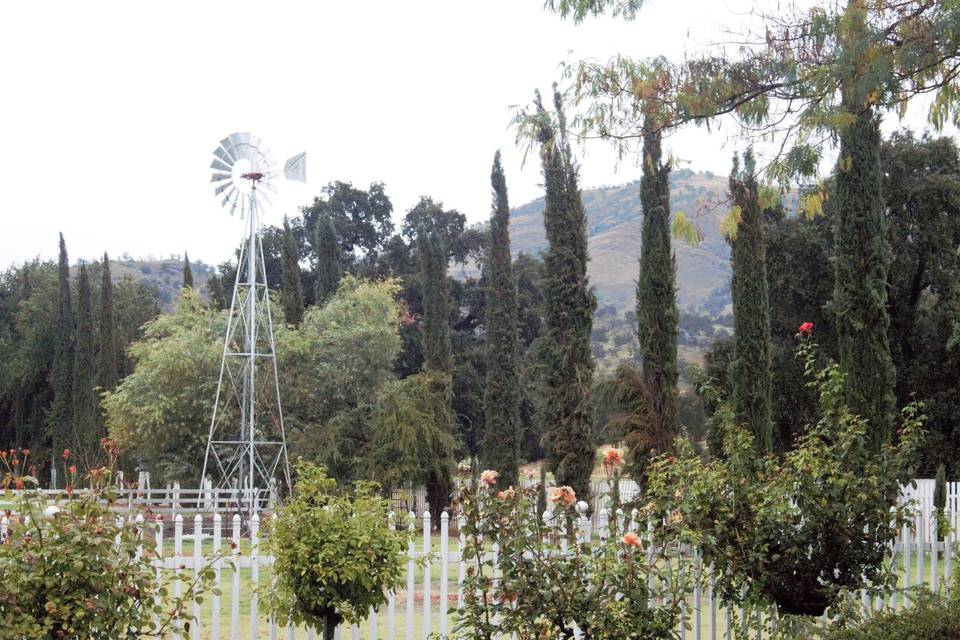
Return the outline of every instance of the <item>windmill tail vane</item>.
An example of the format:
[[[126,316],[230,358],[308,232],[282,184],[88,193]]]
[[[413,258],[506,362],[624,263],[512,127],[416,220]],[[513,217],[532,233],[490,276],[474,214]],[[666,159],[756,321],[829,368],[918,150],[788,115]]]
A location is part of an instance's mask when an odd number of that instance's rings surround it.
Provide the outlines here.
[[[269,296],[258,218],[261,202],[271,203],[268,194],[277,192],[276,182],[282,178],[304,182],[306,175],[306,153],[297,154],[286,161],[281,174],[266,147],[258,137],[248,133],[233,133],[222,140],[214,151],[211,165],[214,194],[231,215],[239,208],[241,217],[248,213],[249,219],[240,249],[223,350],[220,373],[209,428],[201,484],[233,491],[233,506],[250,517],[280,496],[291,484]]]

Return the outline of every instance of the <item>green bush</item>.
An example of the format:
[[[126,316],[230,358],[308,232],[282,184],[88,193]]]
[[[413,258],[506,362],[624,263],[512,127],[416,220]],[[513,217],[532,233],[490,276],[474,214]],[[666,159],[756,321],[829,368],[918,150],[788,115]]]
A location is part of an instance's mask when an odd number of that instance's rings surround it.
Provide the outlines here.
[[[352,495],[337,491],[336,481],[327,477],[324,467],[300,460],[295,466],[296,480],[293,497],[280,508],[274,521],[269,524],[268,550],[275,559],[273,568],[274,582],[265,594],[266,607],[282,626],[290,622],[324,629],[324,638],[332,639],[336,626],[343,621],[354,623],[366,619],[370,610],[387,602],[386,591],[399,586],[403,576],[407,535],[389,527],[387,501],[380,496],[378,484],[367,482],[356,482]]]
[[[761,606],[775,604],[781,614],[818,616],[848,593],[862,588],[883,593],[895,588],[897,576],[883,560],[909,510],[897,502],[901,483],[911,479],[923,435],[921,407],[912,403],[904,408],[896,445],[886,444],[878,451],[871,446],[868,421],[853,413],[845,401],[843,375],[835,363],[821,369],[807,324],[801,330],[798,351],[810,388],[819,394],[818,418],[783,458],[756,455],[750,432],[736,423],[728,403],[718,402],[718,422],[722,425],[724,459],[705,464],[688,443],[679,441],[676,456],[661,456],[650,466],[646,512],[657,518],[673,518],[683,520],[694,534],[690,541],[701,549],[705,562],[716,564],[718,591],[725,600]]]
[[[960,580],[957,580],[949,594],[934,594],[926,590],[916,591],[914,603],[910,608],[897,612],[885,612],[853,626],[832,632],[826,636],[826,640],[955,640],[960,637]]]

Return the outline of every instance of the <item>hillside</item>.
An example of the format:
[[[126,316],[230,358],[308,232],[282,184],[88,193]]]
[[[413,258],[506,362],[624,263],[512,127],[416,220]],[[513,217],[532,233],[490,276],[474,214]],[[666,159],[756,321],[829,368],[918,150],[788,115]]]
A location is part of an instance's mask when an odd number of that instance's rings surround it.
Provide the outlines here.
[[[588,271],[591,285],[595,287],[600,305],[613,305],[620,309],[633,307],[641,240],[642,219],[639,198],[639,181],[622,185],[583,190],[582,197],[587,214],[590,260]],[[726,195],[727,179],[708,173],[698,173],[688,170],[676,170],[671,175],[671,212],[683,211],[688,217],[697,216],[697,222],[704,239],[697,248],[678,241],[674,243],[677,262],[678,304],[681,308],[698,309],[712,297],[727,298],[730,278],[729,247],[719,232],[719,221],[726,209],[722,202]],[[512,210],[510,233],[513,253],[523,252],[536,254],[546,247],[542,216],[545,201],[541,198]]]
[[[170,311],[182,288],[182,256],[172,256],[167,259],[133,259],[125,256],[121,259],[110,261],[112,279],[117,281],[127,277],[151,287],[156,288],[158,301],[164,311]],[[193,274],[195,288],[205,296],[206,292],[205,286],[209,277],[215,273],[215,268],[200,261],[191,261],[191,269]]]

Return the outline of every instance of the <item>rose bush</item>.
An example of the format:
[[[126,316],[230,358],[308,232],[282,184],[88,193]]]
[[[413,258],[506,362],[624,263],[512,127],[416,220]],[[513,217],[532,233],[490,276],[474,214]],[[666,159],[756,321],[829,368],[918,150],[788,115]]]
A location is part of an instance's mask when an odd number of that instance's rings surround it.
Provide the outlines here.
[[[86,478],[90,490],[73,491],[80,478],[75,466],[67,466],[67,488],[62,496],[48,496],[37,490],[37,481],[31,472],[29,450],[11,450],[2,454],[4,499],[17,507],[8,513],[11,520],[7,537],[0,546],[0,637],[15,639],[113,640],[163,637],[175,629],[190,630],[190,615],[187,610],[212,584],[213,572],[208,566],[195,578],[184,579],[181,597],[170,596],[172,582],[181,578],[172,572],[158,572],[151,562],[155,557],[153,536],[143,530],[151,525],[119,519],[111,509],[117,497],[111,481],[117,450],[110,441],[103,442],[109,465],[91,470]],[[69,464],[69,451],[64,451],[65,466]]]
[[[621,520],[613,516],[603,538],[586,541],[578,530],[577,496],[570,487],[556,487],[548,494],[552,509],[545,519],[536,512],[539,487],[497,489],[492,472],[477,489],[463,488],[458,501],[466,522],[461,530],[466,542],[462,559],[466,564],[463,607],[458,610],[452,637],[478,639],[512,636],[524,640],[547,638],[573,638],[578,630],[582,639],[675,639],[682,598],[693,588],[693,573],[680,571],[678,563],[669,561],[669,552],[683,535],[680,523],[659,528],[648,539],[645,524],[636,532],[629,516]],[[609,466],[622,464],[622,455],[610,454]]]

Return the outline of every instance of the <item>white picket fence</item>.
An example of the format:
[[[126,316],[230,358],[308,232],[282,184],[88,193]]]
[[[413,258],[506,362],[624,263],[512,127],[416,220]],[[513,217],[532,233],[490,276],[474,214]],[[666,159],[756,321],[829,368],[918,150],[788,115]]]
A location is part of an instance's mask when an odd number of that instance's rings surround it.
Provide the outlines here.
[[[318,634],[313,630],[280,628],[262,612],[256,586],[267,586],[274,558],[260,553],[261,523],[257,516],[245,523],[239,515],[223,515],[218,512],[199,512],[191,517],[180,513],[169,519],[157,518],[154,524],[157,543],[157,566],[192,577],[202,568],[212,564],[220,596],[209,596],[202,605],[195,605],[189,633],[171,637],[194,640],[306,638],[313,640]],[[337,630],[340,638],[349,632],[351,639],[427,639],[434,633],[443,636],[452,631],[454,609],[462,605],[465,566],[461,559],[465,539],[451,536],[453,527],[462,528],[443,512],[437,540],[428,511],[418,517],[410,511],[408,527],[411,533],[404,588],[388,595],[388,603],[381,611],[372,611],[368,620],[361,626]],[[937,590],[952,578],[958,547],[957,533],[960,528],[960,483],[949,483],[947,513],[953,525],[948,541],[934,542],[932,493],[926,481],[918,481],[916,490],[906,489],[902,499],[915,501],[915,519],[901,531],[890,558],[900,570],[903,587],[925,583]],[[709,567],[703,566],[696,551],[688,548],[680,558],[686,569],[708,579],[700,581],[685,606],[684,617],[690,630],[679,629],[681,638],[699,640],[731,639],[734,625],[749,628],[758,639],[766,636],[776,620],[764,612],[725,607],[715,594]],[[577,533],[583,541],[607,536],[610,513],[601,507],[592,518],[580,515]],[[910,606],[902,596],[886,604],[863,596],[864,609],[879,608],[885,604],[897,607]],[[9,524],[5,516],[0,523],[0,538],[5,537]],[[138,515],[135,521],[142,525],[144,516]],[[175,582],[176,596],[183,587]]]

